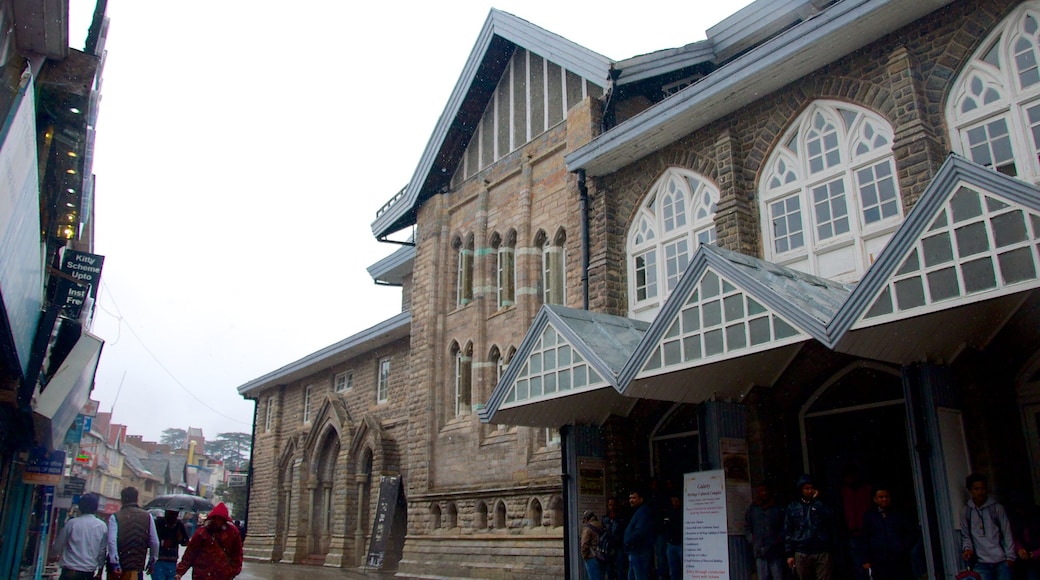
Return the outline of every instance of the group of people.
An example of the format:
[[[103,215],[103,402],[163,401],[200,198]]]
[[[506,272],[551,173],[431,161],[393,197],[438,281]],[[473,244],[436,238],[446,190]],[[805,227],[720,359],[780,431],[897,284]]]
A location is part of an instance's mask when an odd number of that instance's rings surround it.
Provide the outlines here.
[[[607,499],[607,510],[601,519],[592,511],[584,512],[580,546],[580,550],[589,580],[623,580],[629,578],[636,580],[662,579],[669,578],[677,580],[682,577],[682,540],[683,534],[682,501],[678,491],[670,488],[666,493],[657,493],[655,485],[649,493],[641,489],[632,489],[628,498],[631,512],[626,516],[622,514],[616,499]]]
[[[242,540],[238,529],[232,522],[226,506],[221,501],[210,511],[203,526],[198,527],[190,536],[177,511],[168,510],[157,520],[138,505],[138,489],[128,486],[121,491],[121,509],[110,517],[107,523],[97,516],[98,498],[97,494],[84,494],[78,502],[80,515],[67,521],[55,540],[52,553],[59,558],[60,580],[100,580],[107,568],[109,580],[142,580],[145,573],[157,580],[178,580],[191,569],[194,579],[229,580],[240,574],[242,567]],[[178,562],[180,546],[186,547]]]
[[[796,498],[784,507],[779,506],[768,486],[758,485],[755,502],[746,511],[746,534],[752,548],[759,580],[784,580],[785,567],[794,571],[800,580],[830,580],[835,570],[835,556],[839,549],[838,517],[821,496],[811,477],[804,475],[796,485]],[[1011,512],[989,495],[987,477],[981,474],[970,474],[964,482],[970,497],[960,514],[960,530],[963,567],[976,572],[981,580],[1040,580],[1040,512],[1031,502],[1015,501]],[[862,569],[862,577],[874,580],[909,580],[915,576],[911,553],[919,540],[918,530],[906,514],[892,508],[893,494],[889,487],[878,485],[871,488],[853,479],[842,486],[841,507],[846,524],[845,536],[854,569]],[[870,504],[866,506],[862,497],[869,497]]]

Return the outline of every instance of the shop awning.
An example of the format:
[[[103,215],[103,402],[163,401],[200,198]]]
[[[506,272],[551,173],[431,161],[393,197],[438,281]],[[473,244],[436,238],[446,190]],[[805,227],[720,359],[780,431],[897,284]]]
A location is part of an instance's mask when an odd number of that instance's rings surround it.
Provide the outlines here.
[[[35,433],[38,443],[51,449],[60,448],[63,444],[66,433],[76,417],[88,400],[93,383],[104,340],[88,332],[84,331],[48,383],[34,399],[33,404]]]

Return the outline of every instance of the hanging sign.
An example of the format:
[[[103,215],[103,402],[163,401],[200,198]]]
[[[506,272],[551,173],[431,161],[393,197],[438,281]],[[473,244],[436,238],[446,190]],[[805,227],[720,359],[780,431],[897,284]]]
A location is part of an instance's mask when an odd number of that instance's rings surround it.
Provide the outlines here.
[[[23,474],[23,483],[31,485],[42,485],[55,486],[60,484],[65,465],[65,452],[61,450],[49,452],[43,447],[34,447],[30,452],[29,459]]]

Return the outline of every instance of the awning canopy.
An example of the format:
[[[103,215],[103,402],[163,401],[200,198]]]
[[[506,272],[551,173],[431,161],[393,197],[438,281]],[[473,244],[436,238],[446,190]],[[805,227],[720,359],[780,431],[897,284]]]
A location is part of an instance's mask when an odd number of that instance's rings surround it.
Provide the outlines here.
[[[76,417],[88,400],[93,383],[103,344],[100,338],[88,332],[84,331],[68,355],[48,383],[33,401],[34,425],[37,442],[51,449],[60,448],[63,444],[66,433]]]

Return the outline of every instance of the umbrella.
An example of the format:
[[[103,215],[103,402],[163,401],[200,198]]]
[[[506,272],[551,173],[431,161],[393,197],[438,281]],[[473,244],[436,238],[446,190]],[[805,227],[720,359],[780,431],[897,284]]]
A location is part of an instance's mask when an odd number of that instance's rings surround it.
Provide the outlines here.
[[[144,507],[146,509],[158,508],[156,509],[183,511],[202,512],[211,510],[214,506],[210,501],[202,497],[185,494],[170,494],[157,496]]]

